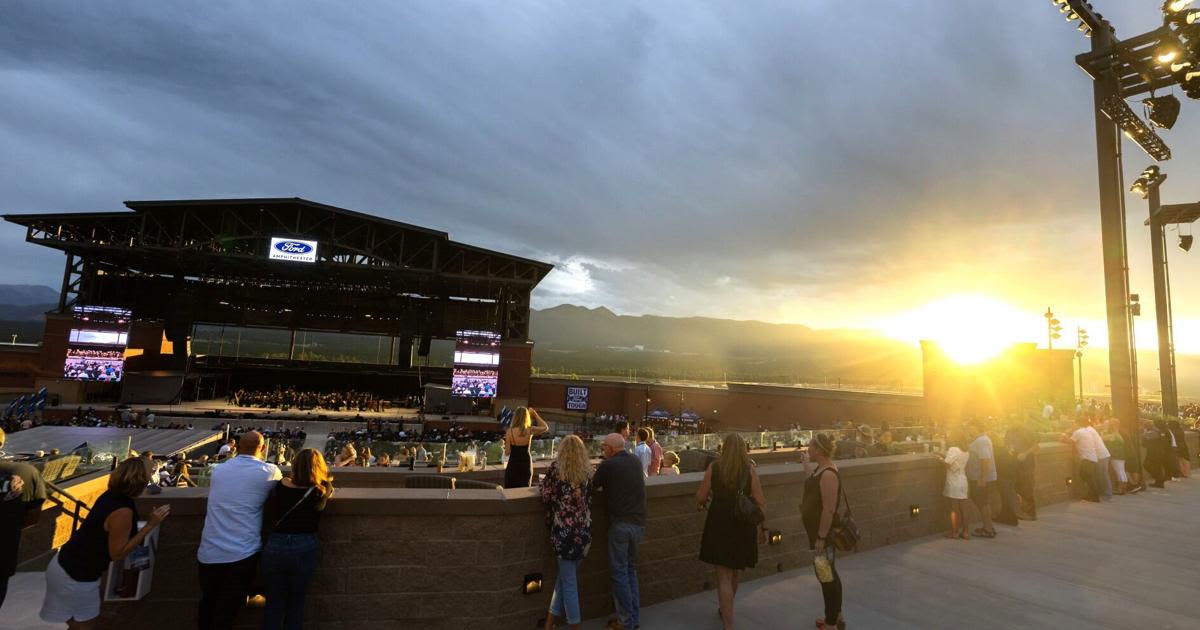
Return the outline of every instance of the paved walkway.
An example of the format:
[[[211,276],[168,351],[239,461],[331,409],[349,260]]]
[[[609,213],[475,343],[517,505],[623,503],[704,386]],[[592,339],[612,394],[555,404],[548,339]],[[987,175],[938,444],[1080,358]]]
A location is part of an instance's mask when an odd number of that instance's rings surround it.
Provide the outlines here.
[[[887,547],[844,558],[838,565],[846,589],[844,609],[849,628],[890,629],[966,628],[979,629],[1045,628],[1066,629],[1119,628],[1200,629],[1200,538],[1200,480],[1199,476],[1102,504],[1075,502],[1043,508],[1038,522],[1023,522],[1019,528],[1000,527],[997,539],[948,540],[938,536]],[[738,630],[813,628],[813,618],[823,615],[819,585],[809,570],[797,570],[741,585],[736,602]],[[714,590],[642,609],[641,626],[647,630],[682,628],[700,630],[721,628]],[[602,619],[583,625],[589,630],[605,627]]]

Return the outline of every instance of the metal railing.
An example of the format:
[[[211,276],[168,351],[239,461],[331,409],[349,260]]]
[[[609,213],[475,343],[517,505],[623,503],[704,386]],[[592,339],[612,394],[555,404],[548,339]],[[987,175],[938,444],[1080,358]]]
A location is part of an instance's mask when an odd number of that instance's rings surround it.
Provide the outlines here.
[[[50,482],[45,482],[46,487],[50,491],[46,497],[66,514],[72,518],[72,532],[78,531],[87,515],[86,512],[90,512],[90,506],[78,499],[62,488]]]

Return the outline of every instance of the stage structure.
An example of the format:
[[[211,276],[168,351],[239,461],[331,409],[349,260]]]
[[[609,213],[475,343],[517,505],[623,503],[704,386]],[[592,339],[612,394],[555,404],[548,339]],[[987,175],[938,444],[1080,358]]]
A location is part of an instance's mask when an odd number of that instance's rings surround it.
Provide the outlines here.
[[[388,338],[386,365],[370,366],[374,373],[403,373],[413,369],[412,357],[428,356],[432,339],[456,339],[462,330],[491,331],[500,339],[499,400],[527,400],[532,341],[528,340],[531,290],[554,268],[549,264],[452,241],[447,233],[297,198],[125,201],[126,211],[5,215],[3,219],[27,228],[27,242],[64,251],[66,260],[57,312],[48,314],[42,361],[43,377],[61,373],[72,331],[89,328],[87,313],[98,307],[130,313],[124,371],[127,390],[140,378],[231,368],[237,357],[197,356],[189,345],[197,324],[291,331],[285,357],[256,360],[283,369],[312,367],[296,355],[296,331],[351,333]],[[106,320],[102,329],[124,329]]]

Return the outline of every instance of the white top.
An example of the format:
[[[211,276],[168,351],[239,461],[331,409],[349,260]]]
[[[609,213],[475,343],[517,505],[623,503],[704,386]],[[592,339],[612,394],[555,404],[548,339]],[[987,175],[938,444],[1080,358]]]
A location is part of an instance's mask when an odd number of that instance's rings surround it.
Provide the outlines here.
[[[232,449],[229,444],[223,444],[220,448],[218,452],[218,458],[223,458],[229,455]]]
[[[260,551],[263,511],[264,504],[275,484],[282,476],[278,467],[248,455],[242,454],[213,467],[203,531],[197,554],[199,562],[207,564],[232,563],[246,558]]]
[[[644,476],[648,476],[648,472],[652,458],[652,452],[649,446],[645,442],[636,444],[634,450],[634,454],[640,461]]]
[[[1098,459],[1102,459],[1111,458],[1111,454],[1105,445],[1102,437],[1094,427],[1090,426],[1087,428],[1091,436],[1093,444],[1096,450]]]
[[[1098,462],[1098,451],[1095,441],[1092,437],[1091,427],[1080,427],[1072,433],[1071,438],[1075,446],[1077,456],[1081,459],[1093,462]]]
[[[944,460],[946,467],[946,476],[943,495],[949,498],[964,500],[968,498],[968,482],[965,471],[970,455],[956,446],[952,446],[947,450]]]

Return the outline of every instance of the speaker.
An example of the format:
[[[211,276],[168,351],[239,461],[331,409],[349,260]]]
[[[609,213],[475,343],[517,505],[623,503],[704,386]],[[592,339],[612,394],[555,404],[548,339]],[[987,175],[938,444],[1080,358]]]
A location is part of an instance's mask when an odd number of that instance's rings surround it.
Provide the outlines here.
[[[430,355],[431,343],[432,339],[430,334],[423,334],[420,338],[417,355],[420,357],[427,357]]]

